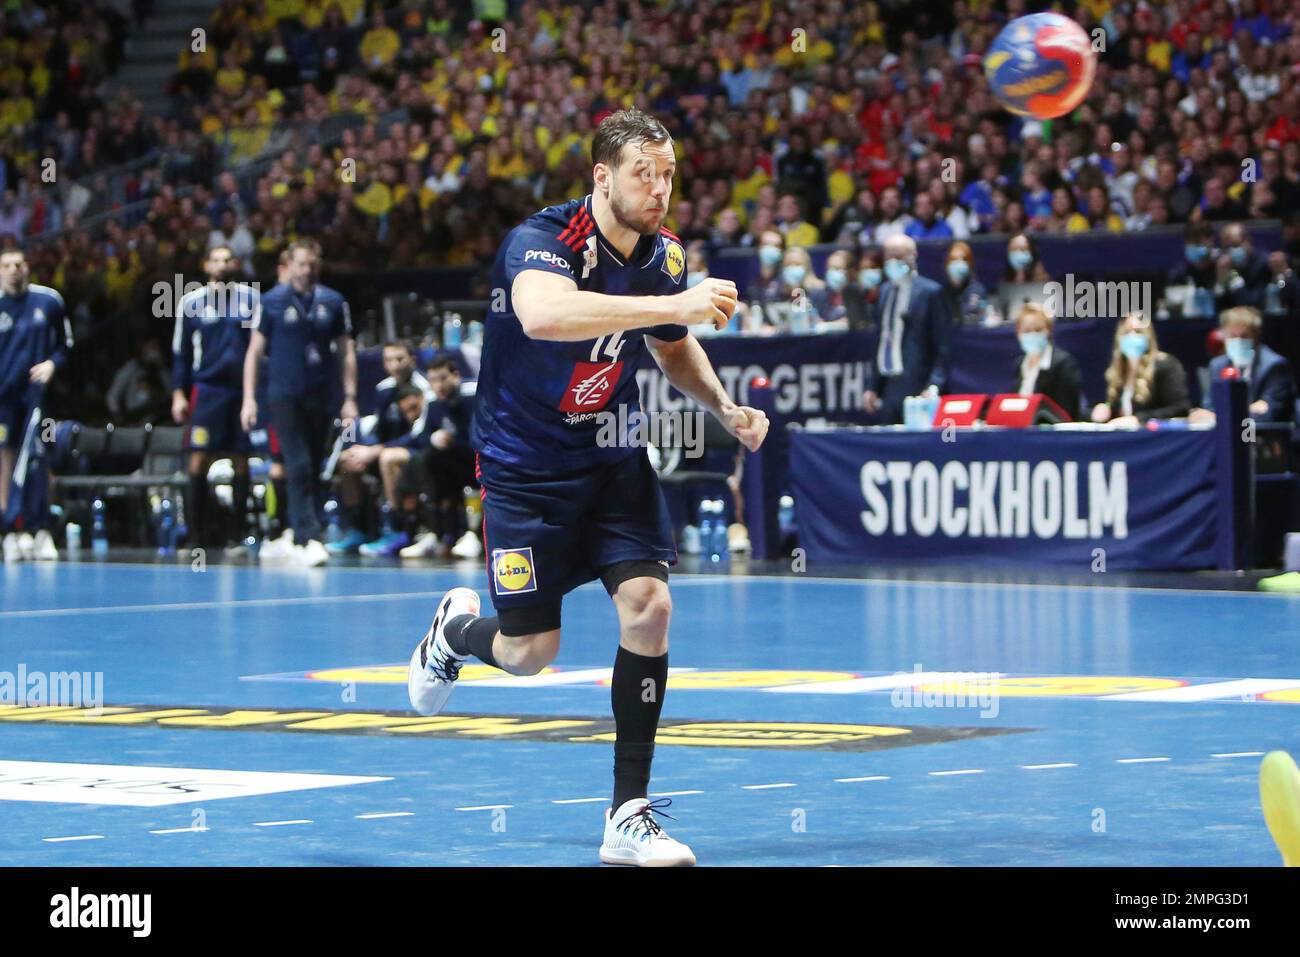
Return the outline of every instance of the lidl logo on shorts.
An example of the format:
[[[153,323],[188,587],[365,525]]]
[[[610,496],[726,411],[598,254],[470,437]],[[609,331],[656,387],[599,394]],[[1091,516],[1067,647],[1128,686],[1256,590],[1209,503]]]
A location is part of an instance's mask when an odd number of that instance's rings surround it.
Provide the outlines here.
[[[675,280],[679,278],[685,266],[685,256],[683,248],[677,242],[667,241],[665,245],[665,257],[663,267],[664,272]]]
[[[8,428],[5,424],[0,424],[0,445],[2,445],[8,440]]]
[[[493,561],[494,577],[498,594],[517,594],[537,591],[537,585],[533,565],[533,556],[531,547],[516,549],[498,549],[493,551]]]
[[[190,444],[195,447],[207,447],[209,440],[209,434],[207,429],[203,427],[194,427],[191,432]]]

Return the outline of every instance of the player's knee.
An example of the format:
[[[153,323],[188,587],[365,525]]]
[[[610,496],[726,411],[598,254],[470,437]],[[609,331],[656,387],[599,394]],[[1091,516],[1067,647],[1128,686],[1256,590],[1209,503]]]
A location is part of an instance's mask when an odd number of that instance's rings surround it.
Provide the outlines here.
[[[626,624],[629,630],[644,638],[666,640],[672,611],[671,597],[666,583],[650,578],[637,578],[624,583],[619,590],[619,597],[626,610]]]
[[[379,462],[382,468],[392,468],[404,464],[408,457],[408,453],[406,449],[400,448],[385,448],[380,454]]]
[[[560,642],[560,632],[557,630],[534,635],[518,637],[510,637],[502,636],[504,648],[495,649],[498,665],[513,675],[534,675],[553,662],[557,656]]]

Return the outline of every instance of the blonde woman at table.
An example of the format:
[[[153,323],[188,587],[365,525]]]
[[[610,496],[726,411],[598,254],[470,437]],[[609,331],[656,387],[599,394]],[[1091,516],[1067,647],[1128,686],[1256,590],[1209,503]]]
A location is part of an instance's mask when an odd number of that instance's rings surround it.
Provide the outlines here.
[[[1022,355],[1017,365],[1013,385],[1014,391],[1021,395],[1044,394],[1062,408],[1073,421],[1080,417],[1082,406],[1082,374],[1076,358],[1054,342],[1054,320],[1050,311],[1038,303],[1024,303],[1015,316],[1016,333]]]
[[[1139,311],[1127,315],[1116,327],[1112,360],[1105,374],[1106,401],[1093,407],[1091,418],[1093,422],[1110,424],[1118,428],[1134,428],[1149,420],[1185,417],[1191,409],[1185,372],[1179,359],[1159,350],[1154,328],[1149,318]]]

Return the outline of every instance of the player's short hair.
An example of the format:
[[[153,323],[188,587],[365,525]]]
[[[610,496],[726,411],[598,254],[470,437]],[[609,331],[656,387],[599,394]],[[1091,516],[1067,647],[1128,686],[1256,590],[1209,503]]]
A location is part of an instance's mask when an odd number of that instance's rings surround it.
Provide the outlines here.
[[[453,374],[459,374],[460,372],[458,365],[454,357],[450,355],[442,355],[434,358],[430,363],[426,371],[431,372],[445,370]]]
[[[591,156],[593,165],[604,164],[612,169],[618,167],[624,146],[629,145],[640,146],[647,142],[656,143],[671,141],[671,135],[658,119],[638,109],[628,109],[609,114],[598,126],[592,141]]]
[[[290,260],[294,253],[300,249],[308,251],[319,258],[322,253],[322,248],[319,242],[311,238],[301,238],[293,241],[287,246],[286,251]]]
[[[1049,336],[1054,332],[1054,316],[1052,312],[1040,303],[1029,301],[1021,305],[1015,317],[1015,325],[1019,325],[1022,319],[1032,316],[1036,316],[1044,320]]]
[[[278,266],[284,266],[288,264],[291,258],[291,247],[287,247],[280,252],[278,259]]]
[[[414,356],[414,350],[408,340],[398,338],[384,343],[382,349],[387,349],[391,348],[404,350],[408,354]]]
[[[0,258],[11,255],[17,255],[25,261],[26,257],[25,250],[19,247],[14,247],[0,250]]]
[[[423,391],[417,386],[412,383],[407,383],[398,389],[396,395],[396,399],[398,403],[409,398],[414,397],[423,399],[424,395]]]

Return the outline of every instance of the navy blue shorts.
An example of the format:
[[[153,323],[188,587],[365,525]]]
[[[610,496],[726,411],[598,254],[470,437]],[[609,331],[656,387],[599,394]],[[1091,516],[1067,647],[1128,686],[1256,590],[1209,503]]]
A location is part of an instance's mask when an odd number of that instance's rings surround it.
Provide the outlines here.
[[[249,450],[248,438],[240,423],[240,412],[242,404],[242,390],[197,383],[192,387],[190,401],[190,421],[186,437],[186,447],[192,451],[246,454]]]
[[[658,479],[644,451],[639,450],[612,464],[576,472],[538,473],[479,457],[478,476],[482,487],[484,539],[492,604],[499,611],[559,604],[566,592],[600,577],[611,566],[625,562],[655,562],[665,570],[677,560],[672,525]]]
[[[31,396],[31,389],[24,393],[12,394],[0,394],[0,448],[19,449],[28,430],[33,409],[32,400],[39,402],[39,398]]]

